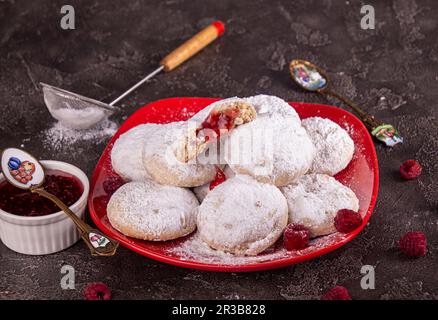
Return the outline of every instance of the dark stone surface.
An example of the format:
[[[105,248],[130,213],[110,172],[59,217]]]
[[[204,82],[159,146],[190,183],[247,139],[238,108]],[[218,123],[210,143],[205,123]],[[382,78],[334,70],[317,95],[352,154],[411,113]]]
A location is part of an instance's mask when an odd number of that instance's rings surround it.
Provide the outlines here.
[[[140,105],[162,98],[178,96],[241,96],[268,93],[293,101],[328,102],[322,97],[304,93],[292,85],[288,73],[288,61],[298,57],[313,61],[330,71],[334,87],[370,112],[398,127],[407,141],[402,146],[392,149],[377,146],[381,174],[379,199],[369,226],[354,240],[339,250],[314,260],[274,271],[243,274],[220,274],[181,269],[153,261],[122,248],[115,258],[92,258],[81,242],[66,251],[43,257],[24,256],[13,252],[0,243],[0,299],[56,299],[81,298],[82,287],[89,282],[104,281],[114,290],[114,299],[230,298],[297,299],[317,298],[336,283],[348,287],[354,299],[438,299],[438,236],[437,193],[438,167],[437,110],[438,90],[437,1],[431,0],[369,1],[376,10],[376,30],[360,30],[360,1],[248,1],[176,1],[71,1],[76,10],[77,30],[64,32],[59,26],[61,1],[28,1],[2,0],[0,6],[0,147],[21,146],[43,158],[64,160],[79,166],[90,175],[106,143],[83,142],[54,149],[43,143],[44,131],[54,123],[44,105],[37,83],[43,81],[98,99],[109,100],[155,67],[161,56],[216,18],[227,23],[226,35],[193,59],[169,74],[162,74],[124,101],[124,110],[114,118],[119,124]],[[427,257],[416,260],[407,260],[394,249],[398,237],[410,230],[422,230],[429,240]],[[397,173],[400,163],[409,158],[417,158],[424,166],[423,175],[416,181],[401,181]],[[76,271],[76,290],[60,290],[60,267],[65,264],[73,265]],[[365,263],[376,266],[376,290],[360,289],[360,269]]]

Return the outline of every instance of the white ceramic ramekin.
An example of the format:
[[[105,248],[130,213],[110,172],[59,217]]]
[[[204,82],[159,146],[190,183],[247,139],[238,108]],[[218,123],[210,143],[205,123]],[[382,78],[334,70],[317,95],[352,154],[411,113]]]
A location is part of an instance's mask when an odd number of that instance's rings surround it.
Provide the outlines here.
[[[48,254],[60,251],[69,247],[78,241],[80,236],[74,224],[71,220],[65,213],[61,211],[50,215],[34,217],[19,216],[4,211],[0,209],[0,237],[2,241],[6,246],[15,251],[23,254],[36,255],[41,255]],[[45,168],[62,171],[73,175],[79,179],[83,186],[83,193],[79,199],[69,208],[79,216],[83,220],[84,212],[86,207],[89,190],[89,180],[83,171],[74,166],[64,162],[48,160],[40,161]],[[0,175],[0,181],[4,180],[3,175]]]

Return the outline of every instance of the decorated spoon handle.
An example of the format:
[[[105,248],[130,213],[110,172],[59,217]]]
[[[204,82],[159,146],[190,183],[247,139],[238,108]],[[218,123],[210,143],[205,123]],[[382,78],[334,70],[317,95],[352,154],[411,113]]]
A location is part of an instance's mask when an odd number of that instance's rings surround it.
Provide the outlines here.
[[[114,255],[116,251],[119,244],[118,242],[103,234],[98,230],[93,228],[83,221],[66,205],[58,198],[54,195],[48,192],[42,188],[31,188],[31,192],[36,193],[52,201],[63,211],[72,219],[76,226],[80,231],[82,238],[89,248],[92,255],[99,256],[110,256]]]
[[[324,90],[323,93],[325,93],[334,97],[338,99],[351,108],[361,119],[370,129],[374,128],[382,124],[384,124],[378,120],[373,116],[367,113],[350,100],[344,97],[333,91],[329,90]]]
[[[357,106],[356,104],[335,92],[327,89],[325,89],[318,92],[333,96],[338,99],[350,107],[360,118],[367,127],[374,138],[382,142],[387,146],[392,147],[395,145],[403,142],[403,138],[399,134],[398,130],[390,124],[386,124],[378,120],[373,116],[367,113]]]

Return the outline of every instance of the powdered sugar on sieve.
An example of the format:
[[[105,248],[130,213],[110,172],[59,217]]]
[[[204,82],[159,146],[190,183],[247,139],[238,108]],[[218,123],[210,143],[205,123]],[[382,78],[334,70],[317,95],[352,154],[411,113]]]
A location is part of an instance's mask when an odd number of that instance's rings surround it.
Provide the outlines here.
[[[99,108],[93,107],[89,107],[80,109],[65,107],[59,108],[50,108],[49,110],[53,117],[57,119],[65,125],[77,129],[87,129],[101,121],[105,118],[107,114],[105,110]]]
[[[109,137],[113,136],[117,132],[118,125],[114,122],[108,119],[105,119],[92,128],[83,130],[77,130],[68,126],[67,126],[60,122],[55,122],[52,127],[43,132],[43,143],[45,147],[56,151],[63,150],[70,147],[76,143],[86,141],[98,144],[104,141]]]
[[[269,248],[262,253],[256,256],[238,256],[220,251],[214,250],[201,240],[198,233],[195,233],[192,237],[180,244],[167,250],[167,253],[171,254],[185,261],[194,261],[202,263],[218,265],[247,265],[297,257],[308,254],[334,244],[344,239],[345,235],[338,233],[331,234],[323,237],[316,238],[310,241],[309,247],[302,250],[292,251],[288,251],[281,246],[276,247],[276,245]]]

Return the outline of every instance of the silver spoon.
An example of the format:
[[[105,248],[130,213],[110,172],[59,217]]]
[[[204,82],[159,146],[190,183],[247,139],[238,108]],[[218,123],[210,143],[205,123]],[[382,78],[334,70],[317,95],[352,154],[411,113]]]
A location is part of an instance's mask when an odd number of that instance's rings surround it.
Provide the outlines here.
[[[44,168],[38,160],[28,153],[20,149],[14,148],[9,148],[1,151],[1,170],[6,180],[14,186],[18,188],[30,191],[48,199],[54,203],[70,217],[80,232],[82,238],[89,248],[93,256],[112,256],[116,253],[119,243],[111,238],[105,235],[100,231],[90,226],[82,220],[73,212],[58,198],[54,195],[46,191],[43,187],[45,179],[45,172]],[[17,169],[19,165],[26,163],[22,176],[18,174]]]
[[[382,142],[387,146],[392,147],[397,144],[403,142],[403,138],[399,134],[398,130],[390,124],[383,123],[357,106],[356,104],[335,92],[329,88],[329,79],[325,72],[320,68],[308,61],[302,60],[292,60],[290,64],[290,72],[293,80],[302,88],[307,91],[316,92],[322,94],[326,94],[337,98],[351,108],[367,127],[373,137]]]

